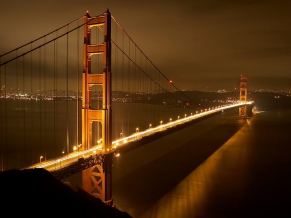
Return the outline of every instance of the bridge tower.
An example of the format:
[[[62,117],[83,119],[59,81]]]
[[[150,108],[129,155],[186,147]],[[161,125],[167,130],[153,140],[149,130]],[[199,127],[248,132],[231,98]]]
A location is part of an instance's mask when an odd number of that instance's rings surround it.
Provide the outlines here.
[[[93,146],[92,133],[92,126],[93,122],[97,122],[101,124],[102,134],[102,149],[104,153],[104,158],[101,164],[98,164],[82,172],[82,183],[83,189],[92,195],[98,197],[109,205],[113,205],[112,194],[112,162],[113,154],[110,152],[112,148],[112,119],[111,96],[111,15],[108,9],[105,13],[97,17],[92,17],[87,13],[84,19],[84,34],[83,57],[82,89],[82,149],[88,149]],[[93,109],[91,105],[92,86],[102,86],[102,109]],[[103,61],[103,73],[97,73],[91,72],[91,57],[94,55],[102,55]],[[91,28],[101,28],[103,26],[104,42],[100,44],[91,44]]]
[[[247,84],[247,76],[241,75],[240,78],[240,103],[246,103],[247,101],[247,89],[248,85]],[[239,116],[242,117],[246,117],[247,115],[247,110],[246,105],[239,108]]]

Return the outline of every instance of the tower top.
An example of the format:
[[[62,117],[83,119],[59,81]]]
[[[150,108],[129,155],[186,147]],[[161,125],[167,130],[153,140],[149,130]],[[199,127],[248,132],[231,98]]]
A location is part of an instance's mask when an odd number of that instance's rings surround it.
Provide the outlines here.
[[[89,11],[88,9],[86,12],[87,19],[88,18],[90,18]]]

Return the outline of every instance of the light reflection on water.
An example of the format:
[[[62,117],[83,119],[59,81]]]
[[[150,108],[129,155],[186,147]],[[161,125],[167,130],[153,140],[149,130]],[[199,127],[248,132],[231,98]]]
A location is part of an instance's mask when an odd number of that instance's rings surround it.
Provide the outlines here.
[[[201,213],[206,206],[205,202],[209,202],[208,192],[213,188],[214,177],[219,178],[217,172],[219,168],[218,164],[221,157],[225,152],[216,152],[216,155],[211,155],[221,146],[235,140],[231,138],[246,122],[245,119],[242,124],[239,120],[232,119],[236,113],[231,112],[219,115],[205,120],[185,129],[181,132],[177,132],[138,149],[120,156],[118,160],[115,160],[113,171],[113,195],[114,201],[119,209],[127,212],[134,217],[184,217],[183,213],[187,213],[192,216]],[[227,144],[219,150],[222,151],[227,148]]]
[[[290,170],[291,139],[289,135],[291,130],[291,110],[286,110],[270,111],[254,115],[252,119],[245,121],[245,125],[206,160],[177,185],[169,191],[150,207],[140,215],[133,217],[149,218],[164,217],[168,218],[209,217],[285,217],[285,214],[290,212],[289,208],[291,200],[291,196],[290,183],[291,183]]]
[[[245,141],[239,145],[243,147],[247,140],[246,131],[248,131],[248,125],[246,125],[232,137],[221,147],[215,152],[197,168],[183,180],[173,189],[164,196],[154,205],[143,214],[141,218],[150,218],[161,217],[173,218],[182,217],[215,217],[215,214],[210,214],[210,211],[207,212],[207,206],[209,203],[214,188],[218,188],[220,182],[224,181],[219,178],[222,171],[227,168],[230,169],[235,169],[234,165],[237,165],[237,160],[242,156],[241,151],[245,149],[238,148],[231,150],[231,146],[238,144],[238,141]],[[240,181],[231,189],[237,189],[240,185],[238,184],[245,184],[245,174],[239,178]],[[244,154],[243,159],[247,158]]]

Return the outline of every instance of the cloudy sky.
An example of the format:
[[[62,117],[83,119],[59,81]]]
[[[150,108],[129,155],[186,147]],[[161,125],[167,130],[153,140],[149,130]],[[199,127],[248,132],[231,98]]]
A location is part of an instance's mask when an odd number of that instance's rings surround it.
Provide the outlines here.
[[[276,89],[284,91],[291,91],[291,1],[285,0],[187,0],[180,1],[176,0],[149,0],[145,1],[137,0],[52,0],[48,1],[40,0],[0,0],[0,54],[22,45],[64,25],[82,16],[89,10],[91,16],[95,16],[104,12],[108,9],[139,47],[158,68],[164,74],[169,78],[181,89],[197,89],[197,87],[208,87],[212,89],[222,89],[233,90],[241,74],[248,76],[250,90],[263,89]]]

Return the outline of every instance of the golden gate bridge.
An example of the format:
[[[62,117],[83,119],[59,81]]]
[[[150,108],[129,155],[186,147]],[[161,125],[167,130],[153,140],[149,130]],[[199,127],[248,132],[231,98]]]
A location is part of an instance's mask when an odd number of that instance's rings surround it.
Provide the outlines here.
[[[239,94],[214,103],[210,106],[206,107],[176,86],[173,81],[165,76],[144,53],[110,13],[106,12],[98,16],[85,15],[45,35],[0,56],[0,82],[1,86],[0,99],[0,125],[1,161],[2,171],[9,169],[46,168],[60,180],[81,171],[83,175],[83,188],[92,195],[100,198],[109,205],[113,204],[111,187],[112,179],[112,159],[122,153],[138,147],[206,118],[234,108],[239,108],[238,117],[247,118],[247,105],[253,105],[247,99],[247,77],[241,75],[239,82]]]

